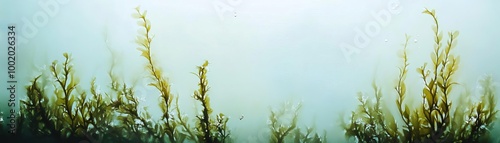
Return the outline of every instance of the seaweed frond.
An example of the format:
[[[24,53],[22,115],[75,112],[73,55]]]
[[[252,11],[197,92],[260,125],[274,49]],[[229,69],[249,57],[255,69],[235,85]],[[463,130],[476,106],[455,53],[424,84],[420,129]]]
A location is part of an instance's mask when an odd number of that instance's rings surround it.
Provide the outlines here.
[[[96,79],[94,78],[91,82],[90,90],[91,96],[88,103],[79,106],[85,106],[86,108],[88,118],[86,119],[88,123],[87,128],[85,131],[86,136],[90,136],[93,138],[101,139],[105,138],[105,133],[113,128],[112,124],[114,117],[112,113],[111,99],[108,94],[103,94],[100,90],[96,85]],[[83,111],[82,114],[83,116]]]
[[[198,89],[193,93],[193,98],[201,103],[203,109],[201,115],[197,115],[196,118],[198,119],[196,128],[198,135],[198,141],[201,142],[213,143],[214,142],[225,142],[229,135],[229,131],[226,125],[228,118],[221,113],[217,115],[216,120],[211,119],[211,114],[213,111],[210,105],[210,99],[208,95],[209,88],[208,84],[207,75],[207,67],[209,63],[207,60],[202,65],[197,67],[198,72],[194,74],[198,77]]]
[[[455,113],[455,117],[459,117],[454,120],[454,127],[455,127],[452,131],[455,136],[454,140],[459,140],[465,142],[489,142],[487,137],[489,136],[490,130],[493,126],[497,114],[499,110],[496,109],[496,90],[493,84],[492,76],[487,76],[479,81],[480,87],[480,98],[479,102],[475,103],[468,101],[460,101],[468,106],[460,106]],[[465,94],[461,97],[470,97],[470,93]]]
[[[373,81],[372,86],[375,97],[375,101],[369,100],[369,98],[362,93],[358,93],[358,100],[360,104],[357,109],[357,110],[352,112],[350,122],[346,124],[347,123],[342,123],[343,129],[344,127],[346,137],[355,137],[358,141],[363,142],[397,142],[399,137],[397,126],[394,117],[390,114],[383,114],[388,112],[384,110],[381,104],[383,104],[381,100],[382,98],[382,93],[379,87]]]
[[[422,111],[425,120],[425,124],[423,124],[424,129],[429,131],[430,136],[426,138],[426,140],[433,141],[441,141],[452,140],[448,136],[449,132],[447,128],[450,124],[450,111],[452,104],[449,97],[453,87],[457,83],[453,77],[458,68],[459,61],[459,57],[454,55],[450,52],[456,45],[456,39],[458,35],[458,31],[449,33],[450,38],[443,50],[442,38],[442,34],[439,30],[439,24],[436,16],[434,10],[430,10],[426,9],[423,13],[430,15],[433,19],[435,23],[433,28],[435,40],[433,53],[430,54],[432,62],[429,69],[427,69],[427,63],[418,69],[417,70],[422,77],[425,86],[422,93],[423,101]]]
[[[303,105],[299,103],[298,105],[283,104],[282,108],[276,109],[270,109],[271,113],[269,117],[269,126],[271,133],[271,135],[270,142],[275,143],[284,143],[287,136],[295,129],[296,129],[298,120],[299,112],[302,106]],[[290,106],[292,107],[287,107]]]
[[[324,131],[324,135],[320,135],[319,133],[315,132],[315,127],[306,127],[305,132],[301,132],[303,131],[299,128],[296,128],[295,131],[294,142],[297,143],[326,143],[326,131]]]
[[[21,105],[20,109],[23,114],[24,118],[29,119],[29,122],[27,122],[27,128],[29,128],[32,134],[36,136],[47,136],[49,135],[58,140],[61,139],[61,131],[57,128],[55,124],[55,119],[51,116],[53,116],[52,107],[49,101],[50,101],[44,89],[44,85],[40,83],[40,79],[43,75],[39,75],[31,81],[30,85],[26,86],[27,95],[27,99],[21,101]]]
[[[399,75],[397,79],[397,84],[395,88],[397,95],[396,104],[400,115],[404,123],[403,128],[403,138],[401,138],[402,142],[414,142],[414,138],[411,138],[413,137],[415,132],[411,125],[412,125],[410,117],[411,113],[412,113],[408,105],[405,105],[404,102],[407,92],[406,94],[406,84],[405,82],[408,70],[409,63],[408,60],[407,49],[409,42],[410,36],[406,35],[405,36],[405,41],[402,55],[400,55],[403,60],[403,65],[397,69],[399,69]]]
[[[181,126],[181,129],[179,133],[180,134],[184,136],[189,140],[193,141],[194,142],[198,142],[198,138],[195,133],[192,129],[192,128],[188,122],[188,118],[186,115],[182,115],[182,114],[179,107],[178,100],[178,96],[176,99],[176,104],[177,120],[177,124]],[[178,140],[181,142],[182,142],[180,139]]]
[[[167,80],[163,75],[162,71],[154,62],[152,58],[151,43],[153,38],[150,34],[151,26],[151,22],[146,18],[147,11],[141,11],[139,7],[136,8],[136,13],[132,14],[132,17],[138,19],[138,24],[141,28],[141,30],[136,38],[136,43],[142,47],[136,48],[143,53],[140,55],[145,58],[148,62],[146,67],[150,75],[151,80],[153,80],[149,85],[154,87],[160,92],[160,96],[161,102],[159,103],[160,109],[163,111],[162,120],[164,123],[161,130],[160,136],[167,134],[168,138],[170,142],[176,142],[175,134],[176,130],[176,125],[174,121],[175,120],[173,115],[171,115],[171,107],[174,96],[170,92],[170,84]]]
[[[79,85],[79,78],[74,75],[74,71],[72,63],[71,64],[72,59],[68,53],[64,53],[63,55],[65,59],[60,65],[57,61],[53,62],[50,68],[52,75],[55,80],[54,87],[55,103],[54,101],[55,107],[51,110],[55,112],[54,114],[57,119],[56,126],[61,130],[62,134],[62,138],[72,140],[76,140],[79,138],[83,137],[83,132],[80,131],[85,121],[83,116],[80,114],[84,108],[74,104],[85,101],[81,100],[86,98],[86,93],[84,92],[77,93],[77,89]]]

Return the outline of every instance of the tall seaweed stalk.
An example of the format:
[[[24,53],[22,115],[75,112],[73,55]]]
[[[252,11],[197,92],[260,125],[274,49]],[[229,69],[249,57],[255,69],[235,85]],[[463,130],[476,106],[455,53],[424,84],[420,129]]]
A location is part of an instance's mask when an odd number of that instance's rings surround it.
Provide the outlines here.
[[[456,46],[456,39],[458,35],[458,31],[448,33],[450,38],[444,48],[442,41],[442,34],[439,30],[439,24],[434,10],[431,11],[427,9],[422,13],[430,15],[433,19],[435,23],[433,29],[435,38],[434,51],[431,55],[432,64],[431,65],[431,70],[427,69],[427,63],[417,69],[418,73],[422,76],[425,86],[423,90],[423,103],[422,110],[425,120],[423,124],[424,130],[422,131],[429,131],[429,136],[426,140],[437,142],[446,141],[452,139],[448,137],[449,132],[447,128],[450,124],[450,111],[452,104],[449,97],[453,87],[457,83],[453,77],[458,68],[459,61],[459,57],[449,52]]]
[[[403,126],[403,130],[402,128],[403,133],[402,135],[408,138],[401,138],[402,142],[414,142],[415,138],[413,138],[414,134],[419,132],[420,124],[417,122],[412,123],[412,121],[419,121],[417,120],[412,120],[410,119],[411,111],[408,105],[405,104],[404,101],[407,94],[406,89],[406,83],[405,82],[408,70],[409,63],[408,61],[407,48],[409,43],[408,42],[411,36],[405,35],[406,38],[405,41],[402,55],[399,56],[403,59],[403,66],[399,67],[399,74],[397,79],[397,83],[395,89],[397,93],[396,106],[397,104],[398,111],[404,123]],[[412,124],[418,127],[415,128],[411,126]],[[419,114],[414,114],[417,115]]]
[[[201,115],[197,115],[198,123],[196,127],[198,134],[198,142],[215,143],[221,143],[226,142],[229,136],[229,131],[226,125],[229,119],[225,115],[221,113],[217,115],[215,120],[210,118],[213,111],[210,105],[210,99],[208,95],[209,88],[208,84],[207,75],[207,71],[208,61],[205,61],[203,65],[197,67],[199,71],[195,74],[198,78],[198,86],[199,88],[195,91],[193,95],[194,99],[200,102],[202,106],[202,111]]]
[[[150,75],[150,79],[153,80],[149,85],[155,87],[160,93],[161,102],[159,103],[160,109],[163,111],[162,120],[164,123],[161,127],[162,134],[161,132],[159,135],[161,139],[163,135],[163,131],[166,135],[170,142],[178,142],[175,135],[176,131],[175,116],[171,113],[172,111],[171,107],[174,96],[170,92],[170,84],[165,77],[163,77],[162,71],[154,62],[152,58],[151,45],[152,40],[152,36],[150,36],[151,25],[150,21],[146,17],[147,11],[141,12],[139,7],[137,7],[136,12],[132,16],[138,20],[138,25],[141,26],[142,30],[136,38],[136,43],[142,47],[136,48],[143,53],[140,55],[145,58],[148,63],[146,67]]]

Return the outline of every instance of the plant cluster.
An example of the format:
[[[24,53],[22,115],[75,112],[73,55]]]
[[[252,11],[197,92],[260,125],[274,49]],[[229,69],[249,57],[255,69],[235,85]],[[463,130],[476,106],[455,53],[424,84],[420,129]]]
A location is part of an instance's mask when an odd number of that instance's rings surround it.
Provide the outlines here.
[[[140,101],[136,95],[135,88],[126,84],[117,77],[113,69],[115,65],[114,61],[108,73],[111,82],[107,93],[97,87],[95,78],[91,81],[89,90],[82,89],[78,78],[75,74],[72,63],[72,57],[64,52],[64,62],[54,61],[50,67],[50,75],[40,75],[34,78],[26,88],[27,98],[22,101],[21,111],[22,115],[18,120],[21,129],[30,129],[25,131],[18,131],[19,137],[10,137],[19,141],[29,141],[33,140],[51,142],[76,142],[84,140],[108,142],[186,142],[184,141],[216,143],[231,142],[230,132],[227,126],[229,119],[222,113],[212,116],[208,91],[207,69],[208,61],[198,67],[199,89],[195,91],[193,96],[203,107],[202,114],[196,116],[198,120],[193,124],[189,123],[188,118],[183,115],[178,105],[178,99],[170,93],[170,84],[152,58],[151,45],[152,39],[150,35],[151,25],[146,16],[146,11],[141,12],[139,8],[135,8],[137,13],[132,15],[138,22],[142,29],[136,39],[136,43],[140,46],[138,49],[147,62],[146,67],[150,81],[149,85],[155,88],[160,94],[160,108],[163,113],[160,119],[153,119],[146,108],[141,109],[139,105]],[[41,79],[48,76],[50,79]],[[172,103],[175,98],[176,104]],[[42,82],[46,80],[50,82]]]
[[[293,141],[296,143],[319,143],[326,142],[326,130],[323,136],[316,133],[314,127],[306,127],[305,133],[299,128],[297,126],[300,108],[301,109],[303,104],[299,103],[298,105],[293,105],[288,102],[283,104],[281,108],[275,109],[270,110],[271,113],[269,117],[268,124],[271,134],[269,142],[274,143],[283,143],[289,141]]]
[[[127,83],[116,75],[113,50],[111,51],[113,60],[107,75],[112,81],[102,89],[98,86],[96,77],[91,80],[89,89],[83,88],[73,66],[71,54],[63,53],[64,60],[60,62],[56,60],[49,66],[50,74],[41,74],[33,78],[26,88],[26,99],[22,100],[17,125],[17,135],[11,136],[0,132],[0,137],[8,141],[25,142],[77,142],[81,141],[100,142],[192,142],[215,143],[233,142],[232,134],[227,125],[229,118],[222,113],[214,113],[209,97],[210,86],[207,78],[209,61],[204,61],[193,74],[197,77],[197,88],[191,97],[201,106],[201,111],[191,120],[183,113],[179,105],[179,97],[171,94],[171,84],[153,58],[151,47],[153,39],[151,35],[151,23],[147,17],[147,12],[136,8],[136,12],[131,16],[138,21],[140,29],[135,42],[139,45],[138,50],[145,61],[145,72],[147,72],[148,85],[158,93],[160,101],[158,106],[162,113],[160,119],[153,118],[146,107],[138,106],[141,102],[136,94],[136,88]],[[394,116],[384,102],[382,89],[373,81],[372,87],[375,100],[371,100],[362,93],[358,94],[359,107],[353,111],[348,122],[342,122],[346,137],[354,138],[359,142],[484,142],[489,141],[490,130],[495,122],[497,113],[495,96],[496,92],[491,76],[480,81],[481,95],[478,102],[472,102],[470,92],[458,93],[456,75],[458,69],[460,58],[453,53],[459,32],[450,32],[448,41],[444,42],[434,10],[426,10],[422,13],[432,16],[434,23],[434,46],[431,55],[431,61],[416,69],[424,84],[416,99],[420,101],[416,107],[409,104],[413,94],[408,92],[406,78],[408,74],[409,60],[407,50],[410,37],[406,36],[401,57],[402,61],[394,88],[396,100],[397,112]],[[320,143],[327,142],[326,131],[321,135],[315,131],[315,127],[300,128],[298,124],[301,105],[284,104],[278,108],[271,108],[268,120],[269,142],[276,143],[294,142],[299,143]],[[459,101],[452,101],[457,96]],[[2,123],[0,128],[4,128]]]
[[[395,88],[397,96],[396,103],[398,111],[402,121],[402,127],[397,126],[396,120],[389,111],[382,110],[381,103],[381,94],[378,88],[374,85],[376,101],[373,103],[368,101],[360,96],[359,99],[360,104],[357,111],[352,112],[351,121],[347,123],[343,124],[347,137],[353,137],[360,142],[479,142],[487,141],[487,137],[489,133],[488,129],[492,127],[498,111],[496,107],[495,91],[491,77],[487,77],[480,82],[482,89],[480,100],[479,102],[470,102],[471,97],[468,92],[462,94],[458,97],[462,99],[459,103],[453,106],[451,98],[458,92],[455,88],[458,83],[455,75],[458,69],[460,58],[452,52],[456,45],[456,40],[459,34],[458,31],[448,33],[449,39],[445,44],[443,41],[443,34],[439,29],[439,25],[435,11],[426,9],[423,13],[432,16],[434,23],[433,29],[434,35],[434,49],[431,55],[431,64],[426,63],[416,70],[422,79],[424,85],[421,91],[421,101],[419,105],[415,107],[410,106],[407,100],[409,95],[405,80],[408,72],[409,60],[407,55],[408,37],[406,35],[406,40],[401,58],[403,59],[403,64],[399,69],[399,74]]]

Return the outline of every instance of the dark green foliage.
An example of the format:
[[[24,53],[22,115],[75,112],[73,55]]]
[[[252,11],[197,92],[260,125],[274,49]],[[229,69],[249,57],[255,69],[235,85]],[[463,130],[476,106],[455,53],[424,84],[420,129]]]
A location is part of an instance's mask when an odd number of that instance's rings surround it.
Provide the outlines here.
[[[453,89],[457,84],[455,74],[458,69],[460,58],[452,53],[453,50],[456,46],[456,39],[459,34],[458,32],[452,32],[448,33],[449,39],[446,43],[442,42],[442,34],[439,30],[439,24],[434,10],[426,10],[422,13],[432,16],[435,25],[433,26],[434,36],[434,49],[431,55],[431,65],[426,63],[416,70],[423,80],[424,86],[421,95],[421,104],[414,108],[406,103],[408,95],[405,81],[407,74],[409,64],[406,49],[408,45],[408,35],[404,47],[404,51],[401,56],[404,62],[402,67],[399,67],[399,74],[395,88],[397,95],[396,103],[399,114],[403,122],[402,126],[399,130],[395,123],[396,121],[389,111],[380,110],[380,106],[381,102],[378,88],[374,86],[376,99],[375,103],[368,102],[360,96],[359,100],[361,104],[356,112],[352,112],[351,121],[343,126],[347,137],[353,137],[360,142],[473,142],[486,141],[489,133],[488,129],[492,127],[497,112],[495,94],[496,90],[493,87],[491,77],[487,77],[480,82],[483,89],[479,103],[472,103],[468,93],[462,94],[460,104],[453,106],[451,98],[458,91]]]
[[[50,99],[46,95],[42,85],[38,85],[40,84],[39,78],[40,80],[41,74],[31,81],[31,85],[26,87],[27,93],[27,100],[21,100],[21,110],[24,119],[31,119],[31,121],[20,127],[28,129],[34,136],[53,136],[56,140],[60,139],[61,133],[59,129],[56,129],[55,122],[52,113],[50,111],[52,107],[49,103]]]

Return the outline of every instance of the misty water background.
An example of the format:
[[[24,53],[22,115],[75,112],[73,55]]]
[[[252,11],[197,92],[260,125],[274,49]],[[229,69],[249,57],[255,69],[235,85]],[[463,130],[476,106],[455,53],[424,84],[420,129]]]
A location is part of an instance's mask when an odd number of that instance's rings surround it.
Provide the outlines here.
[[[137,95],[143,99],[142,106],[148,106],[155,119],[161,115],[157,106],[158,94],[153,87],[147,86],[149,82],[145,68],[146,61],[140,54],[134,41],[139,27],[131,14],[135,12],[134,8],[140,5],[142,10],[147,10],[154,37],[152,44],[153,58],[161,67],[171,83],[172,93],[179,97],[181,110],[193,121],[196,109],[200,108],[192,97],[193,91],[197,89],[196,67],[206,60],[210,62],[208,76],[213,113],[224,113],[231,117],[227,125],[238,141],[267,140],[268,132],[267,122],[270,107],[276,107],[285,102],[302,102],[303,106],[299,119],[299,128],[315,125],[318,132],[327,131],[329,142],[345,141],[344,134],[339,125],[339,118],[348,116],[357,106],[357,92],[364,92],[373,97],[371,86],[373,79],[381,87],[388,106],[394,108],[395,93],[394,88],[401,60],[398,56],[407,33],[411,36],[409,50],[409,74],[407,80],[412,99],[419,99],[422,82],[415,69],[430,61],[429,55],[433,48],[432,17],[420,13],[426,8],[435,9],[442,32],[446,35],[447,31],[459,30],[460,34],[455,52],[461,56],[459,71],[456,75],[460,87],[468,87],[473,93],[477,93],[477,81],[486,74],[492,75],[494,80],[500,81],[500,56],[500,45],[498,39],[500,20],[500,1],[487,0],[481,1],[402,1],[397,5],[388,6],[391,0],[366,1],[358,0],[327,0],[289,1],[241,0],[237,3],[220,0],[199,1],[195,0],[174,1],[166,0],[144,1],[83,1],[69,0],[58,5],[59,9],[53,16],[47,16],[47,23],[35,25],[36,33],[27,33],[20,30],[40,12],[45,12],[41,5],[35,2],[13,1],[0,1],[1,33],[6,33],[8,24],[16,24],[18,33],[27,40],[18,44],[17,61],[18,99],[24,99],[25,90],[21,88],[27,85],[32,78],[48,69],[53,60],[63,61],[62,53],[67,52],[72,55],[76,76],[80,77],[82,89],[88,89],[93,76],[102,90],[108,88],[110,80],[107,75],[112,58],[106,44],[118,53],[116,71],[128,83],[136,84]],[[358,35],[357,28],[364,32],[369,22],[376,22],[380,25],[380,31],[369,37],[370,42],[356,54],[346,57],[339,46],[343,43],[354,45],[353,39]],[[386,25],[377,22],[373,13],[398,9]],[[222,2],[235,10],[219,15],[213,6]],[[2,90],[0,109],[6,112],[6,90]],[[2,59],[6,59],[6,48],[2,48]],[[6,62],[1,62],[0,67],[6,67]],[[2,76],[0,81],[5,81],[7,76]],[[2,82],[2,89],[7,86]],[[2,41],[7,37],[1,35]]]

